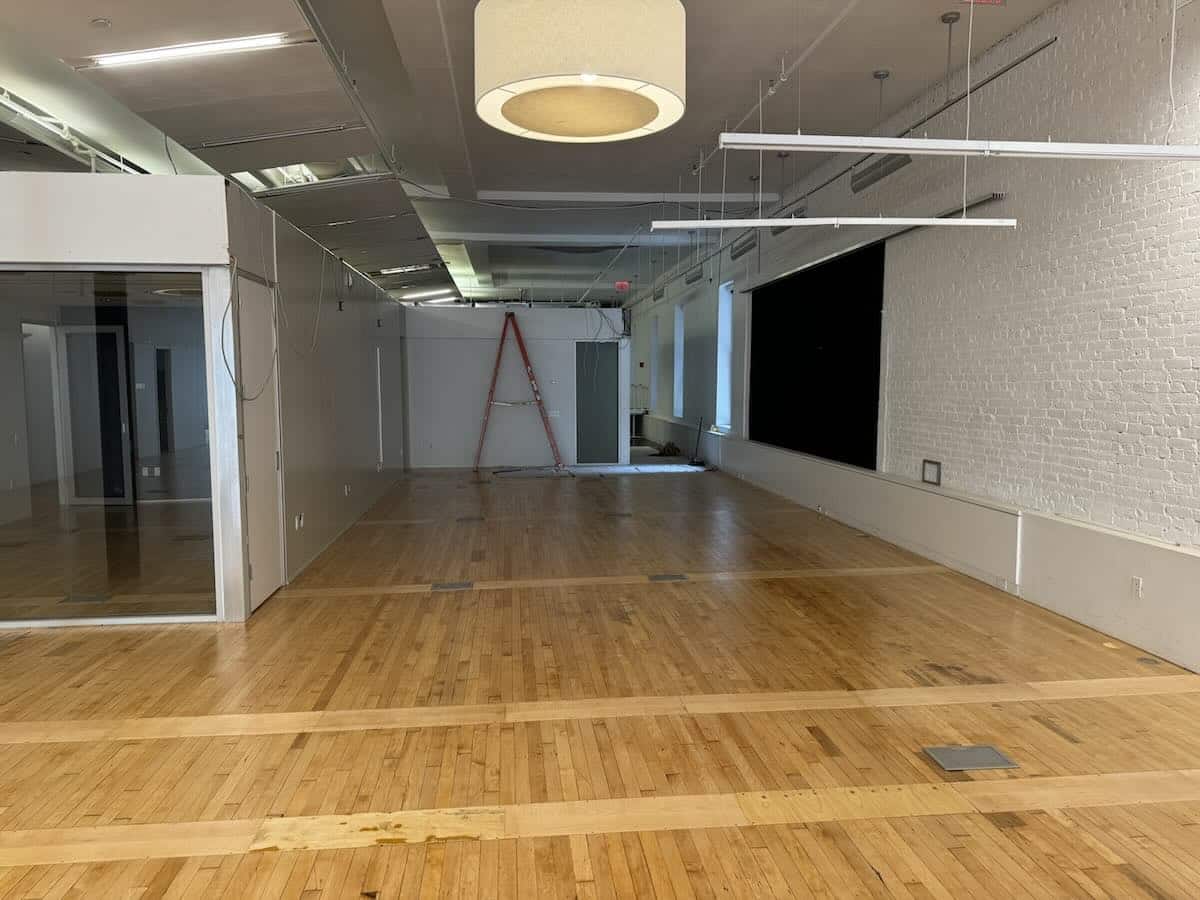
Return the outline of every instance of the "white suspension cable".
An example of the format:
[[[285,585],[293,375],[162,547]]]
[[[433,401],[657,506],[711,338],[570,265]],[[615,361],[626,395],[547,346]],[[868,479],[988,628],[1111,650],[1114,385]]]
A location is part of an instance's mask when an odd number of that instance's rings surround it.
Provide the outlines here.
[[[1171,23],[1169,65],[1168,72],[1168,82],[1170,105],[1170,120],[1164,142],[1170,144],[1172,135],[1177,123],[1177,108],[1175,88],[1175,66],[1177,43],[1177,19],[1179,0],[1169,0],[1171,7]]]
[[[971,0],[968,27],[968,36],[966,74],[966,131],[965,140],[969,141],[971,134],[972,90],[973,28],[975,13],[976,0]],[[965,220],[967,215],[968,195],[968,168],[969,158],[964,155],[963,160],[962,209],[962,216]]]

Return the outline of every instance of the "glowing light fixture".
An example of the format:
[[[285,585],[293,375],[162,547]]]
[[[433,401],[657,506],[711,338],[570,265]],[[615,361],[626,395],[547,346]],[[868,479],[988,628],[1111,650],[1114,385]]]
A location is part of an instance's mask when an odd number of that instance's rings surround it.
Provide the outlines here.
[[[1200,146],[1178,145],[1003,141],[782,134],[722,133],[719,145],[721,149],[790,152],[890,154],[1027,158],[1103,160],[1200,161]]]
[[[380,270],[379,275],[383,276],[390,275],[408,274],[429,271],[436,267],[432,264],[412,264],[395,267]]]
[[[91,57],[95,66],[106,67],[123,66],[194,57],[243,52],[278,47],[285,43],[287,35],[283,33],[274,33],[230,39],[180,44],[148,49],[101,54]]]
[[[956,217],[934,218],[906,217],[817,217],[805,218],[694,220],[653,221],[651,231],[678,230],[706,230],[805,227],[984,227],[1016,228],[1018,223],[1016,219],[1006,218],[974,218]]]
[[[686,105],[686,15],[680,0],[480,0],[475,11],[475,106],[481,119],[499,130],[535,140],[583,143],[627,140],[662,131],[681,119]]]
[[[402,300],[417,300],[437,297],[448,294],[452,294],[456,292],[456,288],[444,288],[441,289],[413,292],[406,294],[401,297]]]

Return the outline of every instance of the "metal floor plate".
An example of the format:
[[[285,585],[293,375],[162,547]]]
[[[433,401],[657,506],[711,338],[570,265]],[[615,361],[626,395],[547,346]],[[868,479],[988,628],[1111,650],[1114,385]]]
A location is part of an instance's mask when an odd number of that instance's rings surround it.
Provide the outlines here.
[[[961,746],[929,747],[923,748],[924,752],[945,770],[952,772],[1018,768],[1017,764],[994,746],[988,745],[979,746]]]

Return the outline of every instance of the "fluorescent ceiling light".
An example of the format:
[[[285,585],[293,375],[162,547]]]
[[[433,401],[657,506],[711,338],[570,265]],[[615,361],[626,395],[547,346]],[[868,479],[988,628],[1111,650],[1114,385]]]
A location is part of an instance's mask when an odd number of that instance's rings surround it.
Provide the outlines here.
[[[456,292],[456,288],[444,288],[442,289],[430,290],[415,292],[403,295],[400,299],[404,300],[415,300],[435,297],[447,294],[452,294]]]
[[[96,55],[91,58],[97,66],[108,67],[139,64],[192,57],[225,54],[271,48],[283,45],[286,39],[286,33],[274,33],[230,39],[181,44],[141,50],[120,52]]]
[[[703,230],[808,227],[981,227],[1017,228],[1017,220],[1009,218],[972,218],[956,217],[934,218],[898,217],[820,217],[808,218],[745,219],[654,221],[651,225],[652,231],[671,230]]]
[[[435,268],[433,264],[414,264],[388,268],[380,270],[379,275],[391,275],[408,274],[429,271]]]
[[[1042,142],[1004,141],[782,134],[722,133],[719,145],[721,149],[740,150],[831,153],[895,154],[1058,159],[1183,161],[1200,161],[1200,146],[1184,145]]]

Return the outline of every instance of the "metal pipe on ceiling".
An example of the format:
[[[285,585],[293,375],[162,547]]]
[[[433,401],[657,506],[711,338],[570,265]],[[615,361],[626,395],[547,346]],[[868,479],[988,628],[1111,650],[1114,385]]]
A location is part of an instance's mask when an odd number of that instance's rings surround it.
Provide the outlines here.
[[[210,141],[203,141],[187,148],[193,151],[237,146],[273,140],[312,136],[361,130],[365,130],[366,126],[361,123],[343,123],[335,125],[268,133],[249,135]]]

